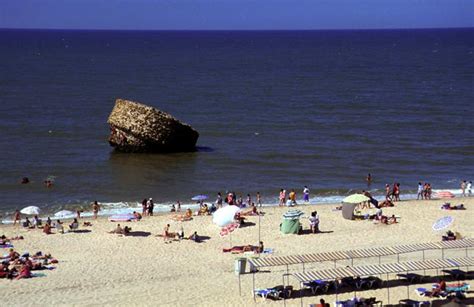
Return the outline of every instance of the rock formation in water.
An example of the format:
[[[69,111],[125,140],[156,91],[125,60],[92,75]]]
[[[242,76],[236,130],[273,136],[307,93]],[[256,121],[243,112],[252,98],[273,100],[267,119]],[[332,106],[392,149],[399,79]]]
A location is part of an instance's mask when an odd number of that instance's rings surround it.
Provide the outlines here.
[[[191,151],[195,150],[195,145],[200,134],[190,126],[181,122],[169,114],[149,106],[135,102],[121,99],[117,99],[114,107],[108,119],[111,131],[109,139],[109,142],[116,150],[126,152],[170,152]]]

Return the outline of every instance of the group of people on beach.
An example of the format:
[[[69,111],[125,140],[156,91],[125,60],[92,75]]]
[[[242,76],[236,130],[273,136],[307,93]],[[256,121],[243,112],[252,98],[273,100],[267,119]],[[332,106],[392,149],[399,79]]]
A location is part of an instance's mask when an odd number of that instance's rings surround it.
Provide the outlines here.
[[[421,197],[421,200],[425,199],[426,200],[430,200],[432,196],[432,189],[431,184],[426,182],[423,185],[420,181],[418,184],[417,195],[417,199],[418,201]]]
[[[0,266],[0,278],[12,279],[16,279],[31,278],[33,270],[39,270],[48,269],[47,265],[54,264],[58,263],[57,259],[53,258],[50,254],[43,254],[42,252],[38,252],[31,256],[28,252],[21,255],[16,251],[12,248],[10,248],[8,253],[0,258],[1,261]]]
[[[279,206],[293,206],[297,205],[297,200],[296,202],[297,197],[296,193],[294,189],[291,189],[288,195],[287,196],[287,191],[284,189],[280,189],[279,195],[278,200],[279,198]],[[303,202],[308,203],[309,203],[309,195],[310,191],[308,187],[304,186],[302,193],[303,193]]]

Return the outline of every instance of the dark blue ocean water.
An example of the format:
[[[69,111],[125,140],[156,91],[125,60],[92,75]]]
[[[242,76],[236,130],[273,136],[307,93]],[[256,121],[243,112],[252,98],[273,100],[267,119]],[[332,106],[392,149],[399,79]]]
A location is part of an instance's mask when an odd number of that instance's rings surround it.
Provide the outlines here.
[[[133,202],[152,196],[159,204],[180,200],[186,202],[195,194],[206,193],[213,197],[217,191],[234,190],[240,194],[261,192],[268,201],[275,201],[280,188],[301,190],[304,185],[310,187],[314,202],[338,199],[356,189],[367,188],[364,178],[370,172],[374,179],[371,191],[382,190],[385,183],[401,182],[402,194],[414,191],[419,180],[431,182],[435,189],[458,188],[460,180],[474,178],[474,29],[443,30],[202,32],[38,31],[0,30],[0,213],[29,205],[36,205],[51,211],[83,205],[95,200],[106,203]],[[108,131],[107,118],[117,97],[136,100],[159,108],[190,124],[200,132],[199,152],[158,155],[114,153],[107,143]],[[48,176],[55,179],[54,187],[47,190],[42,183]],[[27,185],[18,184],[24,175],[33,181]]]

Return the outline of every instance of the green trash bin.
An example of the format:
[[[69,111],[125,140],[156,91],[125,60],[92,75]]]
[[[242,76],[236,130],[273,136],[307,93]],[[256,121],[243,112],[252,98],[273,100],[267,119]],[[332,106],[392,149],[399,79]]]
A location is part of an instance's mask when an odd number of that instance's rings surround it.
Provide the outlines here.
[[[243,274],[245,273],[246,265],[246,258],[236,258],[235,261],[235,274],[238,275]]]

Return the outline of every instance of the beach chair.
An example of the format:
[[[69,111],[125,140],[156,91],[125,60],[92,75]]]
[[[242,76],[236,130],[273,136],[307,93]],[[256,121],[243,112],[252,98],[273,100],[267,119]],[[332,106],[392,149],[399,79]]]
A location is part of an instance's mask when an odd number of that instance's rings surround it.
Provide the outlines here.
[[[454,293],[458,294],[459,293],[463,293],[467,292],[470,288],[470,284],[466,283],[458,283],[456,284],[450,284],[446,285],[446,292],[450,293]]]
[[[255,295],[262,297],[264,301],[268,298],[272,298],[273,299],[278,300],[282,298],[287,298],[291,297],[293,288],[292,286],[277,286],[272,288],[256,289],[254,291]]]
[[[422,282],[425,277],[425,276],[419,274],[413,273],[408,273],[406,274],[397,274],[398,277],[406,279],[410,282],[408,283]]]
[[[326,293],[329,289],[330,285],[331,284],[327,282],[322,280],[312,280],[314,281],[307,282],[303,282],[303,286],[306,288],[311,290],[312,294],[316,294],[318,291],[322,293]]]
[[[399,301],[399,305],[406,306],[420,307],[423,306],[429,306],[432,304],[428,301],[420,301],[409,299],[404,299]]]
[[[415,289],[415,293],[420,297],[429,297],[431,296],[433,292],[425,288],[421,287]],[[443,291],[435,295],[434,296],[434,297],[438,297],[442,299],[446,299],[448,295],[448,293],[444,291]]]

